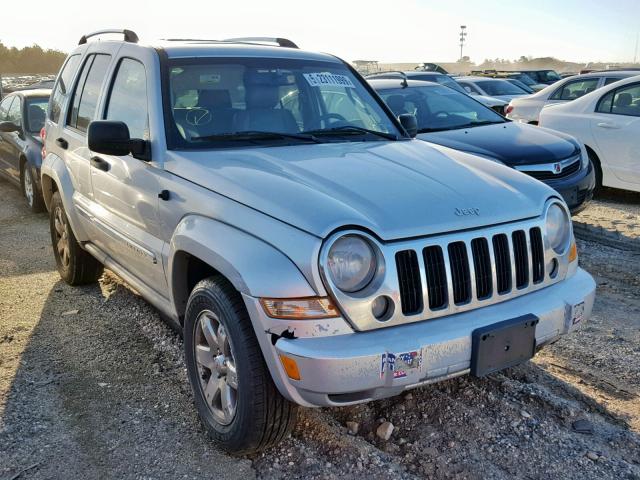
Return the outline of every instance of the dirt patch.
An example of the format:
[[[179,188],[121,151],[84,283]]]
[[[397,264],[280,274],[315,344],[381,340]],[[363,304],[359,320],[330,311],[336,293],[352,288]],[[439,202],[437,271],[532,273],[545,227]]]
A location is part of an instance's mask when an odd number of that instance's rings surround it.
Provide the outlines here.
[[[53,265],[46,215],[30,215],[12,185],[0,181],[0,245],[5,246],[0,253],[0,478],[260,478],[269,479],[292,478],[344,479],[357,478],[640,478],[640,347],[640,257],[632,252],[579,241],[581,263],[596,276],[598,291],[593,319],[580,331],[542,350],[533,362],[481,379],[465,377],[421,388],[396,398],[340,409],[300,409],[298,428],[280,445],[260,455],[238,459],[224,454],[207,438],[196,416],[183,363],[181,339],[160,321],[158,313],[114,275],[106,273],[98,285],[74,289],[61,283]],[[610,220],[614,216],[638,214],[606,203],[608,210],[597,218]],[[389,441],[381,440],[375,432],[383,421],[394,425]],[[597,220],[580,216],[584,222]]]

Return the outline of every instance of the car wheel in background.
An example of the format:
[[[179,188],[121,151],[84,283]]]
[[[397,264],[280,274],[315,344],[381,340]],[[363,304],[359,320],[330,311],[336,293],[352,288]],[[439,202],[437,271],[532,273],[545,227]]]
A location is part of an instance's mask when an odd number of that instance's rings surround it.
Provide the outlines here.
[[[600,163],[600,161],[596,154],[591,149],[587,149],[588,155],[593,168],[594,168],[595,174],[596,184],[594,190],[594,194],[597,194],[601,192],[603,187],[603,182],[602,184],[603,176],[602,169]]]
[[[30,209],[35,213],[42,213],[45,209],[44,202],[36,186],[30,165],[26,162],[24,162],[20,174],[21,186],[22,192]]]
[[[55,192],[52,197],[50,209],[50,225],[52,244],[57,267],[60,275],[65,282],[73,286],[95,282],[103,272],[103,265],[80,246],[70,226],[59,192]]]
[[[192,291],[187,304],[184,329],[185,360],[197,410],[211,437],[227,450],[237,455],[260,451],[281,441],[295,425],[297,406],[282,397],[275,386],[264,360],[242,298],[230,283],[222,277],[218,276],[200,281]]]

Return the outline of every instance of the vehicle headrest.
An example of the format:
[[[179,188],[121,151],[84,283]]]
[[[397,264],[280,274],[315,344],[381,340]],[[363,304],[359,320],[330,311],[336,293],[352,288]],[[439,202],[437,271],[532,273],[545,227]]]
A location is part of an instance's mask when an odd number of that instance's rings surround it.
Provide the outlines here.
[[[631,105],[633,100],[632,95],[628,93],[622,93],[617,96],[615,104],[616,107],[627,107]]]
[[[202,107],[221,108],[231,108],[231,101],[230,92],[227,90],[215,90],[205,89],[203,90],[199,90],[198,95],[198,106]]]

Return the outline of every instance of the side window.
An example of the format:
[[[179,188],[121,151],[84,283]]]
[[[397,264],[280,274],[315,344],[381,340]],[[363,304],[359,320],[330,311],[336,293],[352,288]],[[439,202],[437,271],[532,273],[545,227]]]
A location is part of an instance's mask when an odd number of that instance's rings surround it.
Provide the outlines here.
[[[611,113],[613,114],[640,117],[640,84],[635,84],[626,86],[615,91],[611,107]]]
[[[83,70],[73,95],[73,106],[70,112],[67,124],[85,133],[89,124],[95,117],[96,110],[101,88],[111,57],[110,55],[100,54],[96,54],[89,57],[85,63]]]
[[[8,121],[12,122],[17,125],[21,126],[22,121],[21,101],[19,97],[15,97],[15,99],[11,105],[8,112],[7,119]]]
[[[10,96],[5,98],[0,103],[0,121],[8,121],[9,110],[12,102],[14,98],[17,98],[14,96]]]
[[[622,79],[620,78],[610,77],[605,79],[604,86],[605,86],[618,81]]]
[[[599,78],[592,78],[592,79],[569,82],[555,92],[550,98],[554,100],[561,100],[570,101],[578,98],[597,89],[599,81]]]
[[[126,58],[120,62],[112,84],[105,117],[108,120],[119,120],[127,124],[131,137],[136,138],[149,139],[148,105],[145,69],[141,62]]]
[[[58,123],[62,107],[70,92],[72,80],[77,68],[78,63],[80,59],[80,55],[76,54],[69,57],[68,59],[62,68],[57,82],[51,95],[49,111],[49,117],[53,122]]]

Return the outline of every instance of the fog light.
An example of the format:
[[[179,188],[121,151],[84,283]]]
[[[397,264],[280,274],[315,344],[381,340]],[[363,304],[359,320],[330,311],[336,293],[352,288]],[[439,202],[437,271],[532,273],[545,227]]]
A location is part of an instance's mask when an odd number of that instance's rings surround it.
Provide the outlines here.
[[[550,278],[554,278],[557,276],[558,272],[558,261],[555,257],[549,263],[547,266],[547,271],[549,272],[549,276]]]
[[[387,297],[383,296],[379,296],[373,301],[372,306],[372,312],[375,318],[379,319],[383,317],[386,313],[388,309],[389,303]]]
[[[293,358],[280,354],[279,356],[284,369],[287,374],[289,378],[296,380],[300,380],[301,378],[299,370],[296,362]]]

